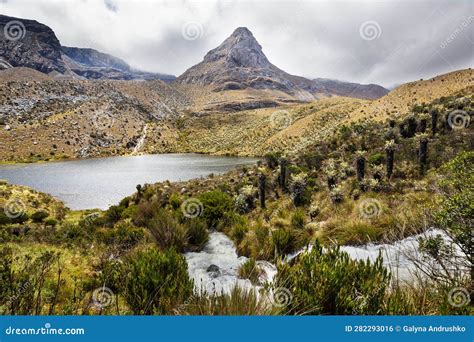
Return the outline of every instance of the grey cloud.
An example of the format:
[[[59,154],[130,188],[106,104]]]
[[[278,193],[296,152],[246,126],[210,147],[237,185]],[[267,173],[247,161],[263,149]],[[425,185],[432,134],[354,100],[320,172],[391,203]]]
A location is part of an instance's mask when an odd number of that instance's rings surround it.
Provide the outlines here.
[[[157,1],[129,1],[107,0],[103,2],[74,0],[63,2],[10,0],[7,4],[0,2],[0,13],[38,20],[52,27],[64,45],[96,48],[124,59],[133,66],[141,69],[179,75],[192,65],[201,61],[205,53],[219,44],[238,26],[247,26],[254,34],[270,61],[287,72],[312,78],[321,77],[366,83],[377,83],[385,86],[433,76],[458,69],[472,67],[474,52],[474,4],[470,1],[398,1],[360,2],[228,1],[185,1],[179,2]],[[182,27],[189,22],[199,22],[203,29],[198,40],[185,40],[182,34]],[[361,24],[376,22],[375,38],[361,36]]]
[[[117,12],[119,8],[117,4],[114,1],[110,0],[104,0],[104,5],[105,3],[106,8],[113,12]]]

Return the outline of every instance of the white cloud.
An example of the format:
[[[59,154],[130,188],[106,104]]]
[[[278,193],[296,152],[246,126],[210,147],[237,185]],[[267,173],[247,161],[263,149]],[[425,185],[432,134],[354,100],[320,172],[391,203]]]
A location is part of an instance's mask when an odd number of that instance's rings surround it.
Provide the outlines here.
[[[367,83],[377,83],[387,86],[472,66],[474,54],[474,19],[460,33],[458,27],[473,14],[473,4],[470,0],[445,2],[421,1],[410,2],[372,1],[328,2],[260,1],[129,1],[108,0],[32,1],[10,0],[0,3],[0,13],[39,21],[51,27],[56,33],[62,44],[67,46],[90,47],[121,57],[133,66],[146,70],[170,73],[178,75],[201,60],[205,53],[219,44],[237,27],[246,26],[253,32],[270,61],[287,72],[308,77],[325,77]],[[202,38],[195,40],[187,40],[182,37],[182,26],[189,21],[201,22],[203,29]],[[361,24],[374,20],[380,27],[377,38],[365,40],[360,33]],[[441,49],[441,45],[454,33],[458,32],[453,40]]]

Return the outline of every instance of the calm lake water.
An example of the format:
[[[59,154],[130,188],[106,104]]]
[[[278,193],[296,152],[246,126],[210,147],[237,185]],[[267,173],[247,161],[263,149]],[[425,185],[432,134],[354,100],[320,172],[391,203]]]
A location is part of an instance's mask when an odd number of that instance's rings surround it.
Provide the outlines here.
[[[48,193],[59,199],[63,200],[70,209],[86,209],[95,208],[106,209],[111,205],[116,204],[124,197],[135,192],[137,184],[152,183],[168,180],[173,181],[183,181],[195,178],[204,177],[212,173],[220,174],[242,165],[248,165],[256,163],[257,159],[249,158],[212,156],[196,154],[165,154],[161,155],[126,156],[36,164],[0,165],[0,179],[5,179],[12,184],[25,185],[42,192]]]

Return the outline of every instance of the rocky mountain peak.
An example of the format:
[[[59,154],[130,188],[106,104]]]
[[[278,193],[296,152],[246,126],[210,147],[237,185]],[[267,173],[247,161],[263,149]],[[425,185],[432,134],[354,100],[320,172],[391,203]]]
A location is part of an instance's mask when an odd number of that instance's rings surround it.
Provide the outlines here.
[[[220,61],[224,62],[227,67],[240,67],[263,68],[268,68],[270,63],[264,54],[260,45],[254,37],[251,31],[245,27],[239,27],[220,45],[216,48],[208,52],[204,58],[204,62],[211,62]]]

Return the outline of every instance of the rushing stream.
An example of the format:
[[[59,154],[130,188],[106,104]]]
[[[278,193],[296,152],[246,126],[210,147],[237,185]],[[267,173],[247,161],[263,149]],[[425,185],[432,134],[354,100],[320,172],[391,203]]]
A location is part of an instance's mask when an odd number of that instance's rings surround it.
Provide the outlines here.
[[[195,284],[197,290],[205,290],[209,293],[228,293],[235,285],[247,289],[255,287],[248,280],[238,278],[238,268],[248,259],[244,256],[238,257],[234,244],[224,233],[210,233],[210,238],[202,252],[185,254],[188,265],[188,271]],[[341,250],[346,251],[353,259],[364,260],[369,259],[374,261],[381,252],[383,263],[391,272],[394,278],[407,281],[412,280],[415,267],[413,260],[419,259],[418,250],[418,238],[441,235],[445,241],[450,241],[442,230],[432,229],[424,233],[409,237],[392,244],[370,244],[363,246],[342,246]],[[256,261],[265,273],[262,281],[271,282],[276,273],[276,267],[271,263],[264,261]],[[288,262],[299,254],[311,248],[307,247],[285,258]]]
[[[195,252],[186,253],[185,255],[188,265],[188,271],[195,284],[196,290],[200,291],[204,290],[209,293],[229,293],[232,288],[236,285],[242,288],[249,289],[253,287],[251,283],[248,279],[240,279],[238,276],[238,269],[248,259],[244,256],[238,257],[234,244],[224,233],[215,232],[210,234],[210,238],[203,251],[197,253]],[[271,281],[276,272],[275,266],[268,262],[264,261],[258,261],[257,265],[264,270],[265,274],[262,282]]]

